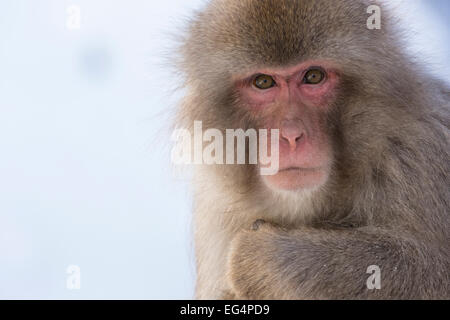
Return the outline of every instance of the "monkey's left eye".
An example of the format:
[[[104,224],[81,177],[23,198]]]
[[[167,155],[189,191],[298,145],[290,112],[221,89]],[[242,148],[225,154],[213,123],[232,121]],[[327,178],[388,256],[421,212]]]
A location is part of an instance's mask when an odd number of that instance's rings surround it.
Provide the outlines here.
[[[275,80],[270,76],[268,75],[258,75],[253,81],[253,85],[257,88],[263,90],[265,90],[274,87],[276,84]]]
[[[325,74],[324,71],[319,68],[313,68],[306,72],[304,79],[304,83],[309,84],[317,84],[321,83],[324,79],[325,78]]]

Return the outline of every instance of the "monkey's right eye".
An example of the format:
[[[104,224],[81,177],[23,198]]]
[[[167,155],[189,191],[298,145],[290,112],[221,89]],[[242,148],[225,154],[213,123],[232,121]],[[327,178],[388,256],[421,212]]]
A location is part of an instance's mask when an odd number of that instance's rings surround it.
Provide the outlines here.
[[[270,76],[268,75],[257,75],[253,81],[253,85],[257,88],[263,90],[269,89],[275,86],[276,84],[275,80]]]

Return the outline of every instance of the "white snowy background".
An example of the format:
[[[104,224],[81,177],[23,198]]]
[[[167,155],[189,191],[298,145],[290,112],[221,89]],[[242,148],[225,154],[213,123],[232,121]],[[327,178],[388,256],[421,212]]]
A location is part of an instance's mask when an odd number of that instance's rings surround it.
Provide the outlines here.
[[[0,299],[192,299],[195,275],[190,229],[190,198],[185,182],[173,175],[169,160],[168,123],[178,97],[171,93],[178,80],[165,66],[167,53],[173,45],[171,38],[183,24],[191,11],[205,5],[202,0],[130,0],[126,1],[90,0],[1,0],[0,5]],[[411,42],[413,50],[426,58],[431,67],[443,78],[450,78],[449,43],[450,0],[396,0],[391,2],[405,21],[405,28],[415,30]],[[81,267],[81,289],[72,291],[66,288],[67,268],[70,264]],[[80,29],[67,28],[68,8],[72,5],[79,6],[81,15]]]

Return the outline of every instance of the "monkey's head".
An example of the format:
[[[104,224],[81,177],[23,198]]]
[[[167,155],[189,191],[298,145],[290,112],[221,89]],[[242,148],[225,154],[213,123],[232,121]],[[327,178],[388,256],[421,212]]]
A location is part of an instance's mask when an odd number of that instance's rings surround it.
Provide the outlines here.
[[[222,130],[231,129],[279,129],[279,171],[276,175],[259,177],[259,182],[273,190],[295,191],[317,189],[330,183],[337,176],[342,175],[342,168],[352,173],[352,162],[370,162],[385,134],[394,128],[395,109],[401,110],[392,99],[392,93],[398,91],[396,79],[407,77],[406,70],[391,34],[387,31],[390,27],[384,19],[382,30],[369,30],[367,26],[367,7],[374,2],[342,0],[213,0],[192,22],[182,50],[182,68],[187,76],[186,86],[190,92],[190,102],[181,113],[187,121],[202,120],[205,126]]]

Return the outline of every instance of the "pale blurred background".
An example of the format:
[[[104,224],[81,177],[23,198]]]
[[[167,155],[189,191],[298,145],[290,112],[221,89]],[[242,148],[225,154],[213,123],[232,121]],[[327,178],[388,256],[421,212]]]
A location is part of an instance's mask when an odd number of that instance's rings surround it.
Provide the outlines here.
[[[201,7],[205,0],[130,0],[126,1],[90,0],[1,0],[0,5],[0,299],[28,298],[37,299],[192,299],[195,274],[190,228],[190,198],[185,182],[173,174],[169,160],[169,121],[180,93],[174,95],[172,90],[180,80],[165,68],[167,54],[173,46],[172,36],[182,27],[192,10]],[[406,28],[415,30],[410,42],[413,51],[421,54],[442,78],[450,79],[450,0],[396,0],[391,2],[404,20]],[[81,273],[81,289],[69,290],[66,286],[68,265],[80,266]],[[80,10],[80,24],[70,18],[74,13],[70,6]]]

